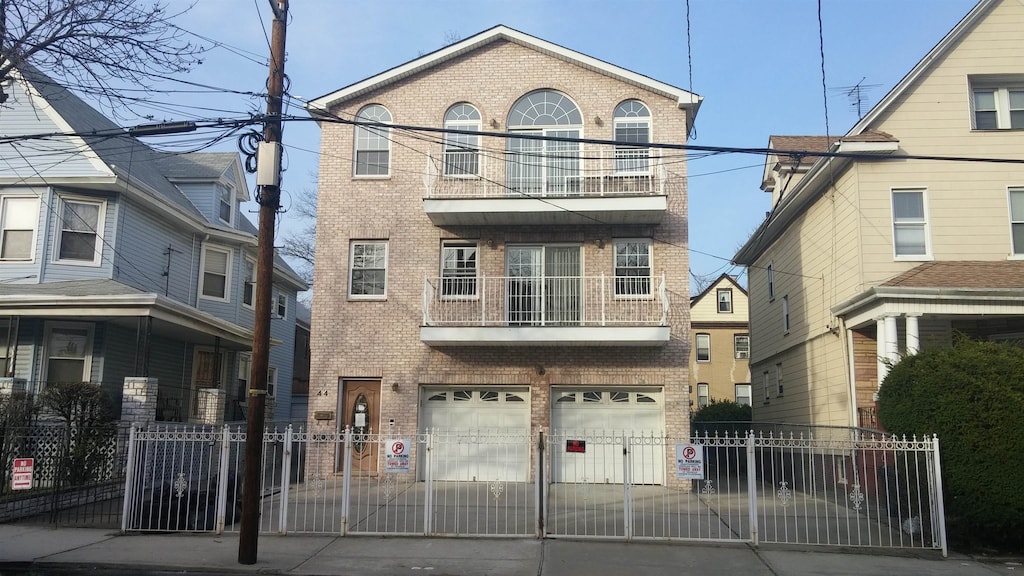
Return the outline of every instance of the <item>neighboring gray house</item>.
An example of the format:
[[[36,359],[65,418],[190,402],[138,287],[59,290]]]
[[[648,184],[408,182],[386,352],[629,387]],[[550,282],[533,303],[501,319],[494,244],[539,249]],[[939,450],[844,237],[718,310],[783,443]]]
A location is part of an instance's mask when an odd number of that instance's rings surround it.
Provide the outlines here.
[[[23,70],[7,91],[11,98],[0,108],[0,353],[5,387],[37,392],[54,381],[89,381],[101,384],[119,409],[126,378],[148,377],[158,380],[156,419],[168,421],[241,420],[248,384],[255,296],[256,229],[238,209],[250,197],[238,153],[169,153],[152,150],[77,97],[39,73]],[[269,384],[274,398],[273,418],[285,419],[290,412],[296,294],[308,286],[278,257],[274,273]],[[39,139],[44,134],[72,134]]]

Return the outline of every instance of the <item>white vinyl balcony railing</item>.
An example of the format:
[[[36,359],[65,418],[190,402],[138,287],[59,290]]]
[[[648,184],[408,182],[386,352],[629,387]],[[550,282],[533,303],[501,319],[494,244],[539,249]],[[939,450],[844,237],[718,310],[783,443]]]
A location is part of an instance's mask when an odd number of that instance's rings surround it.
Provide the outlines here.
[[[436,327],[447,326],[493,326],[504,327],[527,326],[666,326],[669,303],[663,275],[650,277],[618,277],[601,275],[597,277],[564,276],[558,277],[450,277],[425,279],[423,298],[423,325]]]
[[[428,154],[424,182],[427,198],[440,199],[550,197],[582,197],[664,195],[668,172],[661,158],[653,155],[651,149],[643,148],[582,149],[572,153],[561,152],[557,154],[515,153],[496,154],[473,150],[449,150],[440,158]]]

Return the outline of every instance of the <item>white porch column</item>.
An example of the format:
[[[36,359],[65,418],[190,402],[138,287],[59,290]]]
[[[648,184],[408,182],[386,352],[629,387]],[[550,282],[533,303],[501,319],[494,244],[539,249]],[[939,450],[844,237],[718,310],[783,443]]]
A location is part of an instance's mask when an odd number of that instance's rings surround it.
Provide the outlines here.
[[[877,384],[879,389],[881,384],[888,372],[888,367],[885,361],[887,357],[886,332],[885,317],[875,318],[876,324],[876,348],[877,370]]]
[[[886,316],[884,322],[886,335],[885,339],[886,349],[886,353],[885,357],[889,361],[890,365],[896,363],[899,358],[899,348],[898,337],[897,318],[894,316]],[[886,373],[889,372],[887,367]]]
[[[918,319],[921,314],[906,314],[906,353],[909,355],[914,355],[918,353],[920,349],[919,328],[919,323]]]

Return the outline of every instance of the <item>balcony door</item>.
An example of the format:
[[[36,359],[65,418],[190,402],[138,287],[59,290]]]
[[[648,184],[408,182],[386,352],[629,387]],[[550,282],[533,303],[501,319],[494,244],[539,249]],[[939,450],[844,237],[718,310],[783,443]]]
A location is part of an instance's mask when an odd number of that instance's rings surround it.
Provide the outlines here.
[[[547,325],[580,325],[582,302],[581,248],[577,246],[558,246],[530,245],[526,246],[507,246],[506,251],[506,320],[510,326]]]
[[[580,194],[580,142],[537,139],[532,137],[545,137],[575,139],[581,138],[582,117],[576,105],[566,95],[550,90],[539,90],[521,97],[511,109],[507,121],[510,136],[507,140],[507,153],[506,182],[509,195],[546,196],[571,196]],[[532,138],[515,137],[520,135]]]

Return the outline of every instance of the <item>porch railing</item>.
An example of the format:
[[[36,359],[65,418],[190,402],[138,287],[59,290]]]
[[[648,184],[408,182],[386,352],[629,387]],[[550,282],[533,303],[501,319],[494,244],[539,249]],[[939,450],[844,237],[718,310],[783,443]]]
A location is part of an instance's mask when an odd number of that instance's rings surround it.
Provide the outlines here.
[[[603,275],[594,277],[571,276],[543,277],[437,277],[425,279],[423,298],[423,326],[666,326],[669,304],[664,275],[648,277],[616,277]]]

